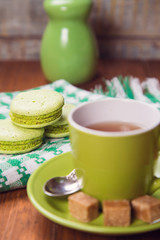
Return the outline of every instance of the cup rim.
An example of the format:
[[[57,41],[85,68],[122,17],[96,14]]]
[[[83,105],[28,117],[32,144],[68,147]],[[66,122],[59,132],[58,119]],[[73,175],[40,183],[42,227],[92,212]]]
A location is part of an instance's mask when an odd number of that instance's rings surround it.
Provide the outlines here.
[[[88,134],[105,137],[122,137],[133,136],[145,133],[150,131],[154,129],[160,125],[160,111],[151,104],[137,100],[133,99],[129,99],[113,98],[104,98],[106,99],[102,99],[90,102],[86,102],[81,104],[72,110],[69,115],[68,118],[69,125],[70,125],[78,130],[87,134]],[[73,116],[75,112],[87,105],[93,104],[97,102],[103,102],[106,101],[119,101],[132,102],[146,106],[157,113],[159,116],[159,120],[158,117],[156,123],[151,126],[146,127],[135,130],[119,132],[112,132],[102,131],[90,129],[79,124],[73,119]]]

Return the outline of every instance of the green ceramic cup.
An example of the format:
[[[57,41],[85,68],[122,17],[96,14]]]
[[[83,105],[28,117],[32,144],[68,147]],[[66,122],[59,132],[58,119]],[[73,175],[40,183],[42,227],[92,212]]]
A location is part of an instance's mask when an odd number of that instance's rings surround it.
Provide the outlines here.
[[[153,168],[158,152],[159,124],[160,122],[160,112],[152,106],[148,104],[134,100],[128,99],[112,99],[108,98],[99,101],[83,104],[75,108],[69,115],[70,135],[71,145],[74,164],[75,168],[81,169],[84,173],[84,184],[83,191],[97,198],[101,201],[107,199],[118,199],[116,200],[125,199],[129,200],[148,193],[160,187],[160,181],[158,180],[153,181],[154,177]],[[93,130],[85,127],[92,124],[107,121],[120,121],[132,123],[142,127],[141,128],[133,131],[115,132],[108,132]]]

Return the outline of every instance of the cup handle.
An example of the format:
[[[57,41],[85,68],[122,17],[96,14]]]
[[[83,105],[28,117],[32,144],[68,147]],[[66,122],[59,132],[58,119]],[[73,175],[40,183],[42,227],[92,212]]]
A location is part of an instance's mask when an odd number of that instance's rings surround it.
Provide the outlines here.
[[[160,188],[160,178],[158,178],[154,177],[154,178],[149,191],[149,194],[153,194],[154,192]]]
[[[159,149],[159,154],[154,166],[154,176],[153,181],[151,185],[149,193],[151,194],[153,193],[160,188],[160,151]]]

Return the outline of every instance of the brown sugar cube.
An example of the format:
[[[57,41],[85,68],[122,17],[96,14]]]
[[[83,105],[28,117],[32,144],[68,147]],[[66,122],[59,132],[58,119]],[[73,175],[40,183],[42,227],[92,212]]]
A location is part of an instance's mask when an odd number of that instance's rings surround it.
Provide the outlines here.
[[[78,192],[78,193],[73,194],[68,197],[69,203],[69,210],[72,216],[79,220],[83,222],[88,222],[94,219],[98,216],[99,212],[99,204],[98,200],[82,192]]]
[[[151,223],[152,222],[160,218],[160,200],[151,196],[147,195],[146,195],[139,197],[131,201],[133,209],[134,217],[139,219],[145,222]]]
[[[129,226],[131,221],[131,208],[130,204],[128,200],[106,200],[104,201],[103,202],[103,207],[104,221],[104,225],[107,226]]]

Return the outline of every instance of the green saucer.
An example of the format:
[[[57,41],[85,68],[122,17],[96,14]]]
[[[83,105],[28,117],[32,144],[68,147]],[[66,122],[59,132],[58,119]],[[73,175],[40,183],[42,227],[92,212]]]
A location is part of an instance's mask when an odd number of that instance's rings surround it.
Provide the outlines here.
[[[71,216],[68,210],[68,203],[67,198],[55,198],[46,196],[43,192],[43,186],[46,181],[52,177],[57,176],[62,176],[66,175],[73,170],[73,165],[70,151],[66,153],[62,154],[49,160],[43,164],[33,173],[29,179],[27,186],[27,190],[28,196],[31,202],[38,211],[43,215],[54,222],[58,223],[62,225],[70,228],[88,232],[100,234],[117,235],[126,235],[147,232],[155,230],[160,229],[160,222],[152,224],[145,223],[139,220],[133,220],[131,225],[128,227],[109,227],[103,226],[103,214],[100,214],[99,217],[89,223],[82,223],[75,219]],[[160,198],[160,189],[154,193],[154,197]]]

